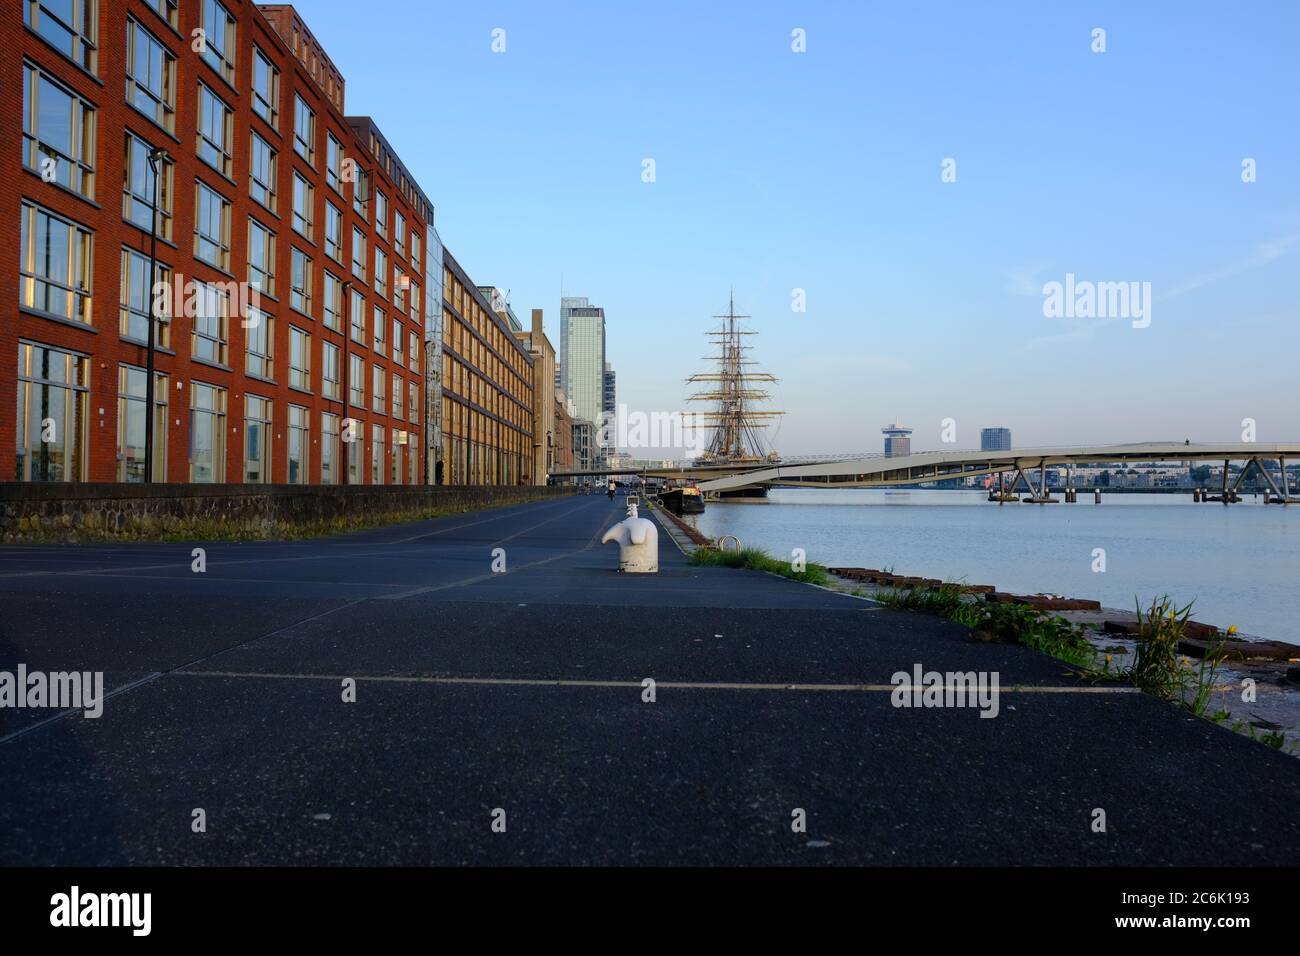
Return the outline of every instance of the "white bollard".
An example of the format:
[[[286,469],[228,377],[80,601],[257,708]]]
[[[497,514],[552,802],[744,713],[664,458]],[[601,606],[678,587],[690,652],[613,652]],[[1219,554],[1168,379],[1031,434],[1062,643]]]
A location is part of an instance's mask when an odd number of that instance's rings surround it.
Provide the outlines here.
[[[619,571],[632,573],[658,573],[658,530],[653,520],[639,517],[636,500],[629,500],[627,518],[611,527],[601,539],[601,543],[616,542],[620,548]]]

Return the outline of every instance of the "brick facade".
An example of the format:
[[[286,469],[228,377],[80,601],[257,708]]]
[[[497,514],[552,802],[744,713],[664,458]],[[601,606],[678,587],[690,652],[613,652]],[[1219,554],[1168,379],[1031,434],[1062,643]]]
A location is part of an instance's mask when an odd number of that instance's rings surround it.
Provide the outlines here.
[[[11,0],[0,14],[0,69],[9,102],[0,115],[0,221],[10,224],[14,239],[0,247],[0,296],[11,318],[0,325],[0,407],[14,408],[27,395],[26,425],[0,416],[0,479],[118,481],[131,473],[120,452],[138,453],[143,440],[118,420],[121,369],[144,369],[148,350],[122,330],[123,249],[149,257],[148,216],[126,219],[128,133],[170,155],[170,235],[157,242],[157,261],[176,277],[206,283],[246,283],[253,277],[250,260],[272,265],[256,302],[269,319],[268,363],[256,317],[230,310],[222,344],[195,333],[211,325],[173,305],[166,346],[155,349],[155,370],[166,377],[166,412],[155,441],[158,481],[320,483],[327,416],[346,438],[345,418],[356,420],[355,443],[333,442],[333,483],[345,482],[344,456],[355,462],[357,483],[433,482],[424,453],[426,291],[444,285],[444,275],[426,276],[423,250],[433,222],[433,206],[369,117],[344,114],[344,79],[290,5],[259,6],[243,0],[180,0],[172,16],[170,0],[73,0],[89,10],[95,52],[83,69],[51,3]],[[30,74],[44,106],[60,106],[69,93],[93,110],[93,186],[85,196],[40,175],[50,145],[29,145],[23,130],[30,125],[38,142],[65,138],[60,121],[26,117],[20,103]],[[46,253],[67,243],[44,240],[70,227],[90,234],[89,323],[51,314],[48,277],[62,273]],[[76,413],[66,412],[67,391],[44,382],[23,384],[13,372],[23,355],[56,356],[60,351],[83,356],[88,388]],[[191,427],[196,383],[224,390],[223,455],[203,470],[203,430]],[[229,253],[201,256],[195,227],[214,194],[229,203],[222,241]],[[275,153],[273,178],[274,210],[254,197],[255,136]],[[174,65],[164,68],[171,118],[147,94],[161,49]],[[338,349],[338,397],[325,394],[325,346]],[[220,23],[223,12],[233,19],[232,31],[212,30],[206,54],[195,50],[197,30]],[[361,408],[349,399],[351,356],[361,358]],[[278,74],[272,97],[263,100],[258,56]],[[364,237],[364,278],[353,274],[354,228]],[[498,344],[532,373],[529,354],[509,336]],[[49,444],[32,430],[53,421],[69,433]],[[254,256],[253,234],[273,236],[273,256]],[[338,211],[338,248],[326,240],[328,205]],[[299,143],[299,101],[315,116]],[[131,105],[128,65],[145,91]],[[365,324],[357,342],[348,332],[356,310]],[[25,249],[19,239],[24,216],[33,227]],[[327,294],[327,274],[340,284],[338,301]],[[274,125],[255,105],[274,102]],[[52,167],[61,178],[74,165],[60,160]],[[58,351],[20,350],[20,343]],[[295,193],[311,195],[295,209]],[[69,298],[55,287],[53,302]],[[377,458],[372,438],[382,435]]]

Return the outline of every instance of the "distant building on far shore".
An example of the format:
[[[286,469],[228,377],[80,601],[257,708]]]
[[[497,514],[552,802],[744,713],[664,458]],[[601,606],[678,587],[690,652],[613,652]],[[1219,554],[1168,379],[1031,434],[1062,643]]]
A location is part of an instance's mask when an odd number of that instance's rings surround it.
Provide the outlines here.
[[[884,444],[884,450],[886,457],[896,457],[910,455],[910,437],[914,430],[897,422],[881,429],[882,433],[885,437]]]
[[[989,427],[981,429],[981,451],[1007,451],[1013,447],[1010,428],[1000,427]]]

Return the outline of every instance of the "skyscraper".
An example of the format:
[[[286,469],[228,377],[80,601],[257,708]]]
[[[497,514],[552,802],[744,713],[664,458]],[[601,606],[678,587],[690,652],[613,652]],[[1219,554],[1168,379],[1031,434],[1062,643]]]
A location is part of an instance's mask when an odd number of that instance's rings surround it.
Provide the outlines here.
[[[603,308],[590,305],[586,297],[561,297],[561,362],[563,390],[575,407],[574,420],[590,422],[598,435],[604,406],[605,340],[605,316]],[[595,448],[591,456],[594,461],[603,457],[603,449]],[[575,444],[575,458],[579,454]]]
[[[1012,446],[1010,429],[1001,426],[984,428],[981,431],[981,451],[1003,451],[1010,450]]]

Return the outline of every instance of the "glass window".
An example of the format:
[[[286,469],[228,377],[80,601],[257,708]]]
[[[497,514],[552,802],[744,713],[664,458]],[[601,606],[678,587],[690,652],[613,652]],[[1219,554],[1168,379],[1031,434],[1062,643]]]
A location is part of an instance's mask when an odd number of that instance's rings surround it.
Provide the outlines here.
[[[420,320],[419,312],[421,299],[421,292],[419,284],[413,279],[409,279],[408,283],[409,287],[409,293],[408,297],[410,306],[409,313],[412,321],[419,324]]]
[[[340,369],[340,351],[339,347],[327,342],[322,342],[322,394],[324,398],[338,400],[341,394]]]
[[[372,306],[372,325],[373,341],[372,345],[375,352],[382,354],[386,352],[385,338],[386,334],[386,316],[379,306]]]
[[[339,434],[339,418],[335,414],[323,412],[321,416],[321,484],[333,485],[338,482],[337,464],[338,460]]]
[[[310,390],[310,337],[308,333],[291,325],[290,332],[289,384],[294,387],[305,390]]]
[[[57,216],[30,203],[23,202],[20,237],[20,302],[24,307],[88,325],[92,324],[92,234],[80,225]]]
[[[15,481],[86,481],[88,422],[89,359],[85,356],[43,345],[19,342],[18,362]]]
[[[24,139],[23,164],[49,182],[55,182],[87,198],[94,198],[95,111],[92,105],[79,97],[31,64],[24,64]]]
[[[162,348],[170,348],[170,295],[150,295],[150,261],[147,256],[125,247],[122,251],[120,321],[120,337],[142,343],[147,343],[149,317],[152,299],[158,313],[155,326],[155,344]],[[169,288],[171,280],[170,269],[161,263],[155,262],[153,286],[155,290]]]
[[[148,31],[133,19],[127,19],[126,80],[126,101],[168,131],[174,131],[175,91],[175,57]]]
[[[332,133],[327,133],[327,154],[326,175],[327,185],[342,196],[342,166],[344,158],[344,150],[343,146]]]
[[[195,312],[191,324],[191,353],[192,357],[223,365],[227,362],[228,334],[229,296],[227,291],[212,284],[195,282],[193,302]]]
[[[374,284],[375,290],[382,296],[386,296],[387,292],[387,271],[388,267],[386,254],[376,245],[374,252],[375,261]]]
[[[421,267],[422,251],[421,252],[422,239],[420,234],[412,230],[411,235],[411,263],[418,269]]]
[[[314,188],[310,182],[295,171],[294,176],[293,199],[293,229],[308,239],[312,239],[313,222]]]
[[[362,480],[366,450],[364,427],[354,418],[344,420],[344,432],[342,439],[346,446],[345,453],[347,457],[347,480],[349,484],[360,484]]]
[[[354,211],[364,219],[368,219],[368,208],[370,177],[367,171],[359,169],[356,172],[356,178],[353,184],[353,203]]]
[[[408,417],[411,422],[418,422],[419,418],[418,384],[413,381],[408,383]]]
[[[377,425],[371,425],[371,484],[384,484],[384,470],[383,466],[384,448],[384,427]]]
[[[244,481],[248,483],[270,483],[271,424],[272,400],[250,394],[245,394],[245,458]]]
[[[273,233],[256,220],[249,218],[248,264],[248,283],[260,292],[270,295],[275,295],[275,237]]]
[[[356,407],[365,407],[364,379],[364,361],[361,356],[349,355],[349,403]]]
[[[391,482],[395,484],[401,484],[402,480],[401,457],[401,450],[406,444],[406,432],[394,428],[390,433],[391,444],[389,457],[391,470]]]
[[[274,342],[273,317],[261,310],[249,307],[247,311],[247,316],[241,323],[245,329],[246,369],[247,373],[269,379],[273,377],[274,371],[272,351]]]
[[[288,470],[287,481],[291,484],[307,484],[309,445],[309,413],[306,408],[290,404],[288,411],[288,425],[287,458]]]
[[[310,315],[312,308],[312,263],[309,257],[297,248],[293,248],[291,254],[291,306],[301,312]]]
[[[314,154],[316,134],[316,118],[314,112],[300,96],[295,95],[295,115],[294,148],[298,155],[305,159],[309,165],[314,165]]]
[[[132,483],[143,482],[145,478],[145,466],[147,370],[127,365],[119,365],[117,481]],[[169,392],[169,380],[167,375],[155,372],[153,439],[154,443],[152,469],[154,482],[166,481],[167,411],[166,405]]]
[[[198,156],[206,163],[226,176],[230,176],[232,167],[231,144],[233,136],[232,122],[233,114],[223,101],[205,85],[199,83],[199,105],[198,128],[196,136],[196,148]]]
[[[279,72],[269,59],[255,46],[253,52],[252,105],[253,111],[274,128],[278,130],[279,110]]]
[[[178,28],[178,0],[148,0],[150,6],[154,8],[164,19],[168,24],[174,28]]]
[[[342,282],[335,276],[325,269],[323,285],[323,323],[325,327],[337,331],[341,331],[342,289]]]
[[[341,246],[341,232],[342,214],[340,210],[327,200],[326,204],[325,239],[325,248],[327,255],[336,260],[341,262],[342,251]]]
[[[394,372],[391,376],[391,416],[397,419],[403,418],[403,404],[405,397],[405,391],[401,377]]]
[[[392,320],[392,360],[394,364],[400,366],[403,361],[402,353],[404,341],[403,329],[399,318],[394,317]]]
[[[394,218],[394,238],[393,238],[395,254],[398,257],[405,257],[405,249],[406,219],[400,211],[395,211]]]
[[[96,70],[97,0],[24,0],[25,23],[63,54],[93,74]]]
[[[383,192],[377,189],[375,192],[375,232],[382,237],[387,238],[388,205],[386,196]]]
[[[123,199],[123,218],[145,231],[152,230],[153,208],[156,178],[158,191],[158,235],[169,240],[172,233],[173,205],[173,180],[174,164],[169,161],[161,163],[156,176],[148,158],[152,148],[150,144],[128,131],[125,135],[125,157]]]
[[[224,271],[229,267],[230,203],[222,196],[203,183],[199,181],[196,186],[196,207],[194,256]]]
[[[418,332],[409,330],[408,367],[413,371],[420,371],[419,355],[420,343]]]
[[[350,336],[353,341],[364,346],[366,344],[365,315],[366,302],[364,296],[354,288],[351,292],[350,313]]]
[[[190,446],[189,450],[190,482],[209,483],[225,481],[226,389],[197,382],[191,382]]]
[[[277,153],[259,134],[253,133],[251,137],[251,159],[249,180],[251,197],[265,207],[274,212],[276,208],[276,183]]]
[[[352,275],[364,282],[366,278],[366,240],[365,235],[360,228],[354,227],[352,242]]]
[[[387,401],[386,378],[383,368],[378,365],[372,365],[372,401],[371,410],[378,413],[385,413]]]
[[[405,314],[406,308],[406,291],[409,286],[409,278],[402,273],[399,265],[395,262],[392,269],[393,304],[397,311]]]
[[[201,57],[228,82],[233,84],[235,73],[236,27],[234,19],[218,0],[203,0],[203,43],[200,50]]]

